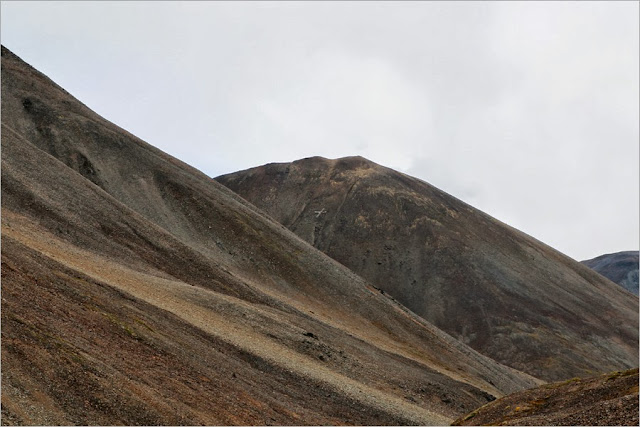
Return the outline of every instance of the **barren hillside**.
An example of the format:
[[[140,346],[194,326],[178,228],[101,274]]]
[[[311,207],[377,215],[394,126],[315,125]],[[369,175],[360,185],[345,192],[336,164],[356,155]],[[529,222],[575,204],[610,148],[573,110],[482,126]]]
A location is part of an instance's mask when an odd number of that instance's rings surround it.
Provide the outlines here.
[[[630,292],[638,296],[639,292],[639,251],[624,251],[622,252],[602,255],[589,260],[580,261],[585,265],[593,269],[603,276],[627,289]]]
[[[106,121],[3,47],[2,55],[2,424],[212,424],[443,424],[496,397],[540,383],[532,377],[501,365],[467,347],[379,292],[358,275],[323,254],[220,184]]]
[[[617,371],[596,377],[586,378],[574,378],[561,382],[553,383],[513,394],[490,403],[456,420],[453,425],[597,425],[618,425],[639,426],[638,377],[638,369],[625,371]]]
[[[638,366],[638,299],[623,289],[572,259],[420,180],[381,166],[358,156],[334,160],[315,157],[284,164],[271,164],[215,178],[293,231],[302,238],[366,279],[430,322],[484,354],[502,363],[546,380],[557,380]]]

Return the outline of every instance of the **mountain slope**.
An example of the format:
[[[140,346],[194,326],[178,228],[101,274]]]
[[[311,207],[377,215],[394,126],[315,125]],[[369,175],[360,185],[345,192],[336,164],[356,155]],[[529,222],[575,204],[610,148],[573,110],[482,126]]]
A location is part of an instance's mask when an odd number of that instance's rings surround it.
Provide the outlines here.
[[[580,261],[585,265],[612,281],[620,285],[637,296],[639,295],[639,251],[625,251],[616,253],[602,255],[589,260]]]
[[[285,164],[271,164],[215,178],[270,215],[304,239],[394,297],[413,311],[480,352],[500,362],[546,380],[553,380],[638,366],[638,300],[587,268],[534,239],[500,222],[422,181],[381,166],[360,157],[331,160],[316,157]]]
[[[376,291],[366,281],[306,243],[223,186],[102,119],[62,89],[2,47],[2,405],[4,424],[443,424],[493,398],[540,382],[482,356]]]
[[[453,425],[583,425],[606,425],[611,426],[620,425],[639,426],[638,377],[638,368],[622,372],[618,371],[597,377],[583,379],[575,378],[562,382],[549,384],[513,394],[492,402],[455,421]]]

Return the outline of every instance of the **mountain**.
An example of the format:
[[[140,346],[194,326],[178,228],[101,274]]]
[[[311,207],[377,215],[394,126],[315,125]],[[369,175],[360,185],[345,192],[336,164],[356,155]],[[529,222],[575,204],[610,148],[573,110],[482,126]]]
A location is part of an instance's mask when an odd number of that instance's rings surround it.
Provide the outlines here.
[[[490,400],[540,383],[537,379],[493,361],[446,334],[375,289],[367,281],[312,247],[249,203],[200,172],[153,147],[97,115],[57,85],[2,46],[2,424],[144,424],[148,425],[313,424],[444,424]]]
[[[625,251],[616,253],[602,255],[589,260],[580,261],[585,265],[612,281],[620,285],[637,296],[639,295],[639,251]]]
[[[487,404],[480,408],[455,421],[452,425],[541,425],[545,426],[556,425],[606,425],[611,426],[622,425],[639,426],[638,380],[638,368],[622,372],[618,371],[597,377],[583,379],[573,378],[563,382],[549,384],[510,395]]]
[[[222,176],[216,179],[327,254],[444,331],[499,362],[548,381],[629,368],[638,366],[638,299],[588,268],[534,239],[420,180],[376,164],[361,157],[349,157],[335,160],[313,157],[289,163],[271,164]]]

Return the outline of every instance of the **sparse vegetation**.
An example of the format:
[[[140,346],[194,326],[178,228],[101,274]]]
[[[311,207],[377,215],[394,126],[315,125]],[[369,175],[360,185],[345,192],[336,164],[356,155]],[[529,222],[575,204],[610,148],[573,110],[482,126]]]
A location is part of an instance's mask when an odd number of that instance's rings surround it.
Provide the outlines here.
[[[313,157],[289,163],[270,164],[217,177],[218,181],[266,212],[309,243],[371,282],[374,287],[481,353],[546,381],[553,381],[587,373],[635,366],[637,362],[638,324],[637,300],[623,297],[611,283],[588,272],[578,263],[424,182],[407,176],[360,157],[333,159]],[[329,213],[322,217],[322,233],[317,232],[318,221],[313,212],[321,206]],[[611,329],[612,314],[624,327]],[[586,327],[591,331],[588,339],[584,333]]]
[[[510,395],[479,408],[468,415],[460,418],[452,424],[457,425],[498,425],[502,424],[515,425],[638,425],[638,368],[622,372],[618,371],[603,375],[589,378],[573,378],[569,380],[546,385]],[[474,421],[468,421],[473,413]]]
[[[290,233],[262,211],[200,173],[103,119],[2,47],[2,424],[31,425],[375,425],[444,424],[473,410],[465,419],[480,422],[485,411],[479,406],[495,398],[532,387],[541,381],[479,354],[394,300],[385,286],[371,283]],[[550,362],[537,367],[551,376],[573,371],[585,353],[594,353],[594,361],[578,365],[588,370],[611,350],[624,366],[627,343],[637,342],[637,334],[624,326],[638,305],[619,300],[620,330],[600,335],[598,320],[553,311],[535,320],[509,310],[501,325],[498,315],[510,305],[497,283],[509,283],[509,290],[525,289],[524,294],[539,292],[526,281],[541,272],[553,275],[556,263],[523,264],[519,242],[532,243],[516,233],[496,243],[487,237],[507,232],[500,224],[430,187],[356,157],[331,161],[314,158],[307,179],[315,185],[326,184],[327,168],[342,177],[299,209],[290,215],[323,251],[363,238],[365,253],[356,259],[372,269],[392,267],[407,274],[415,288],[408,294],[433,302],[433,314],[448,325],[464,320],[475,327],[456,331],[469,343],[530,368],[529,356]],[[571,333],[552,335],[556,322],[570,329],[594,325],[598,348],[587,345]],[[552,399],[535,396],[507,405],[511,414],[551,407]],[[566,368],[543,348],[556,336],[562,337]],[[384,182],[398,180],[400,187],[359,188],[370,178],[382,176]],[[630,375],[615,374],[605,385],[624,383],[624,390],[637,390]],[[282,179],[304,168],[300,162],[275,170]],[[399,211],[416,226],[409,233],[395,221]],[[391,230],[393,239],[377,243],[370,232]],[[455,283],[451,301],[444,303],[444,282]],[[347,230],[356,223],[359,229],[336,240],[335,230]],[[324,213],[307,221],[306,210],[326,209]],[[469,268],[485,269],[486,276],[469,277]],[[419,238],[420,256],[406,246]],[[473,290],[489,286],[491,300]],[[294,193],[286,202],[295,207],[302,197]],[[375,195],[376,203],[369,210],[367,195]],[[585,381],[571,381],[566,387],[582,386]],[[273,204],[280,192],[269,191]],[[470,241],[467,226],[478,236]],[[589,295],[577,293],[583,304]],[[341,193],[342,180],[350,185]],[[489,254],[486,262],[476,254]],[[257,172],[258,181],[269,179]]]

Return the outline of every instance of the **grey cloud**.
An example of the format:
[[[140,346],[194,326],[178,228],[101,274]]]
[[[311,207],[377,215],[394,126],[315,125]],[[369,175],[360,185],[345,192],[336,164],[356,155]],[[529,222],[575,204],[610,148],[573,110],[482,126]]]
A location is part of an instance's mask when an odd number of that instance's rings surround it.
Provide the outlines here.
[[[419,177],[576,258],[590,258],[601,253],[638,248],[638,3],[592,2],[342,2],[209,2],[151,3],[107,2],[34,3],[2,2],[2,42],[98,112],[142,138],[213,176],[274,161],[289,161],[312,155],[334,157],[357,154]]]

